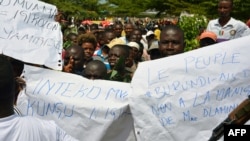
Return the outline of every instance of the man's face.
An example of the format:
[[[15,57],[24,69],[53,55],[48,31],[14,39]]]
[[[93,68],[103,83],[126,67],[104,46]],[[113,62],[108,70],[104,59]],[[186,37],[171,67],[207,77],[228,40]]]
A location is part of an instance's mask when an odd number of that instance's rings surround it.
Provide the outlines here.
[[[65,65],[66,65],[69,63],[71,56],[73,60],[73,70],[77,70],[82,69],[83,65],[83,55],[81,51],[77,49],[73,48],[71,49],[70,50],[66,52],[65,57]]]
[[[182,53],[184,52],[184,41],[183,37],[181,33],[175,30],[171,29],[167,29],[161,33],[159,44],[159,50],[163,58],[164,57],[165,57]]]
[[[137,35],[133,34],[130,36],[130,42],[137,42]]]
[[[124,55],[123,51],[119,48],[118,47],[114,47],[109,51],[108,60],[108,61],[112,69],[114,66],[115,66],[121,56],[125,56]]]
[[[114,40],[112,39],[116,38],[116,36],[114,32],[109,32],[107,33],[106,33],[104,37],[104,41],[105,43],[103,44],[109,44],[111,40]]]
[[[77,45],[77,36],[71,36],[69,40],[75,45]]]
[[[117,24],[116,26],[115,24],[114,31],[116,35],[116,37],[120,37],[122,33],[123,28],[122,25]]]
[[[131,34],[136,36],[136,41],[139,42],[140,42],[140,41],[142,38],[142,33],[140,31],[136,30]]]
[[[220,17],[230,17],[230,14],[232,10],[232,3],[229,1],[220,1],[218,5],[218,12]]]
[[[124,28],[124,29],[126,36],[130,36],[132,32],[134,29],[133,25],[131,24],[126,24]]]

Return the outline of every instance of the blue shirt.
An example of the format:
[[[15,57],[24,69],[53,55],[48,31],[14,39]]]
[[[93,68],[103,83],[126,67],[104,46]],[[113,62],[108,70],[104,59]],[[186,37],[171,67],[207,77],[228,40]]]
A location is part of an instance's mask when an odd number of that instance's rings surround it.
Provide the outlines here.
[[[103,56],[102,51],[103,46],[102,48],[101,46],[101,48],[95,51],[93,58],[94,60],[98,60],[102,61],[105,65],[108,71],[109,70],[111,69],[110,65],[108,61],[108,56]]]

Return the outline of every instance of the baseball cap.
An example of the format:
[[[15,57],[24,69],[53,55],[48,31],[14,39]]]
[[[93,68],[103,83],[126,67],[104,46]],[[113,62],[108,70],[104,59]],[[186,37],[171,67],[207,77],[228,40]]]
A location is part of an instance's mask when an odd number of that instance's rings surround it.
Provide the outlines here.
[[[129,42],[127,45],[131,47],[134,47],[138,49],[138,51],[140,47],[138,43],[134,42]]]
[[[155,35],[153,31],[151,30],[149,30],[146,34],[146,36]]]
[[[216,42],[217,40],[217,36],[214,32],[208,31],[204,31],[200,36],[200,40],[206,38],[210,38]]]
[[[159,49],[158,41],[153,41],[148,50],[148,52],[149,52],[154,49]]]
[[[154,28],[158,28],[158,25],[154,25]]]
[[[115,45],[119,44],[123,44],[124,46],[125,42],[121,39],[117,38],[114,38],[114,39],[110,41],[110,43],[105,46],[109,46],[107,47],[111,48]]]

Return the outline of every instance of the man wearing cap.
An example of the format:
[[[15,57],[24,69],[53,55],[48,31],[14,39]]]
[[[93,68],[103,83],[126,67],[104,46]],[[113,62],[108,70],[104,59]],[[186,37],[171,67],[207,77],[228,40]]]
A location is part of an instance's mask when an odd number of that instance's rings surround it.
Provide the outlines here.
[[[130,48],[130,52],[129,59],[130,57],[130,62],[127,66],[127,70],[129,71],[133,74],[137,68],[137,64],[138,65],[136,61],[140,47],[140,45],[136,42],[130,42],[127,44]]]
[[[147,48],[144,48],[143,53],[143,57],[145,61],[150,60],[151,60],[150,57],[149,53],[148,55],[148,50],[153,42],[155,41],[159,41],[156,39],[156,37],[153,31],[152,30],[148,30],[150,31],[147,31],[146,36],[147,44]]]
[[[153,41],[157,41],[156,37],[153,31],[149,30],[146,34],[146,38],[148,46],[148,49]]]
[[[154,60],[160,58],[161,58],[161,54],[160,54],[158,41],[153,41],[151,45],[148,50],[148,53],[150,57],[150,60]]]
[[[204,31],[200,36],[199,43],[200,47],[203,47],[211,45],[217,43],[217,36],[214,32],[208,31]]]

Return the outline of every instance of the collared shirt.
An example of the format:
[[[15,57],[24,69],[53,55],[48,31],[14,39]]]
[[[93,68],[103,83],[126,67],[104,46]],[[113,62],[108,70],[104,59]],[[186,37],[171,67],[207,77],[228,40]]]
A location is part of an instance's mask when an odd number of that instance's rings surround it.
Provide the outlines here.
[[[219,19],[216,19],[209,21],[208,25],[206,30],[214,32],[217,36],[217,42],[220,42],[229,40],[234,39],[245,36],[250,35],[250,30],[247,25],[243,22],[239,20],[237,20],[231,17],[231,18],[226,25],[222,26],[219,23]]]
[[[4,118],[0,118],[0,141],[77,141],[79,140],[75,139],[69,135],[63,130],[56,125],[54,121],[48,121],[39,119],[34,117],[26,116],[19,116],[15,114]]]

